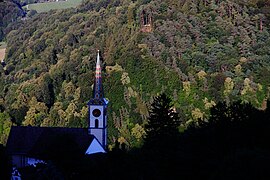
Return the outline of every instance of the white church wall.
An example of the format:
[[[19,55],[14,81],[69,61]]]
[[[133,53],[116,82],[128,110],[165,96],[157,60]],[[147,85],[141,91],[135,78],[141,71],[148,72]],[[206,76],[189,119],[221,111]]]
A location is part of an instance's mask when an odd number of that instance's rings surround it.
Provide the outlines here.
[[[90,122],[90,127],[96,128],[95,127],[95,119],[97,119],[99,123],[98,126],[99,127],[103,127],[103,116],[104,118],[103,113],[103,108],[105,107],[101,106],[94,105],[90,107],[90,113],[89,111],[91,121]],[[93,112],[94,109],[99,109],[101,113],[100,116],[96,117],[94,116],[92,112]]]
[[[102,145],[103,137],[103,130],[101,129],[91,129],[91,131],[90,129],[92,136],[93,134]]]

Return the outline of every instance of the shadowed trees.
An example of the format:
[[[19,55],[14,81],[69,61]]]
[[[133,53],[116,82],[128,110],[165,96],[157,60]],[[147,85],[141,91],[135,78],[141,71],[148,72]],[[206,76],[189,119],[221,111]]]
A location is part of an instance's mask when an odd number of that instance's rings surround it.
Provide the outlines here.
[[[179,166],[179,159],[176,157],[179,152],[177,148],[179,141],[180,134],[178,128],[180,124],[180,120],[177,112],[173,108],[172,100],[165,94],[162,94],[156,97],[155,96],[151,106],[151,108],[149,112],[148,123],[145,127],[146,131],[145,141],[142,149],[142,153],[140,159],[142,168],[142,177],[145,177],[147,179],[169,179],[173,177],[178,177],[178,171],[176,170]]]
[[[11,167],[9,165],[9,161],[8,157],[6,153],[6,150],[4,146],[0,144],[0,169],[1,169],[0,174],[1,179],[10,179],[11,169]]]
[[[269,141],[270,135],[270,124],[269,107],[264,111],[256,109],[250,104],[244,104],[240,102],[236,102],[229,106],[228,106],[223,101],[211,109],[211,115],[208,122],[201,123],[199,128],[191,127],[184,133],[179,144],[190,156],[194,164],[196,164],[199,168],[198,174],[208,178],[217,179],[264,179],[270,176],[266,165],[270,158],[270,145]]]
[[[163,149],[165,144],[169,145],[168,142],[173,143],[175,143],[172,141],[176,140],[179,135],[179,133],[178,128],[180,124],[180,120],[178,116],[178,113],[174,111],[173,106],[171,99],[164,94],[162,94],[154,98],[154,100],[151,106],[150,114],[148,120],[148,124],[144,127],[146,128],[145,147],[150,148],[152,148],[158,146]]]
[[[229,106],[227,106],[225,102],[221,102],[211,109],[211,115],[208,122],[203,122],[200,124],[200,128],[191,127],[185,132],[185,136],[196,138],[200,138],[200,141],[193,144],[203,146],[201,147],[207,146],[208,148],[213,147],[213,151],[219,149],[218,153],[222,152],[229,151],[244,147],[248,148],[257,147],[270,148],[267,142],[262,139],[270,138],[270,131],[267,130],[270,128],[270,118],[268,112],[269,106],[266,111],[259,110],[255,108],[250,104],[240,103],[242,102],[236,102]]]
[[[270,145],[269,141],[270,133],[270,109],[269,107],[264,111],[254,108],[249,104],[244,104],[237,101],[229,106],[225,103],[221,102],[211,109],[211,115],[207,122],[202,122],[197,126],[190,126],[187,130],[182,133],[178,133],[178,126],[180,122],[178,114],[173,111],[171,101],[164,93],[161,96],[155,97],[151,107],[148,125],[146,127],[147,134],[143,148],[125,152],[113,151],[106,154],[98,154],[80,158],[74,158],[67,156],[63,156],[57,159],[58,163],[53,164],[49,164],[42,169],[43,174],[39,174],[41,179],[45,175],[44,172],[51,172],[53,176],[58,174],[51,171],[62,170],[63,176],[67,179],[81,179],[90,177],[94,179],[168,179],[194,179],[199,177],[199,179],[269,179],[270,175],[268,168],[268,164],[270,159]],[[68,138],[62,137],[64,141],[59,153],[65,152],[73,144],[67,143]],[[77,152],[68,150],[67,155]],[[66,163],[71,162],[72,158],[74,163]],[[69,145],[64,147],[65,143]]]

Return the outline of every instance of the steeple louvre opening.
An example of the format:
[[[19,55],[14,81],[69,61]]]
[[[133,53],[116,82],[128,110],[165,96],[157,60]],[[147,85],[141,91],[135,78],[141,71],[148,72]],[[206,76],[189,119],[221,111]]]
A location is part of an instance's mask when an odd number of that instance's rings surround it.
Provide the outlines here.
[[[98,128],[99,126],[99,120],[97,119],[95,119],[95,128]]]

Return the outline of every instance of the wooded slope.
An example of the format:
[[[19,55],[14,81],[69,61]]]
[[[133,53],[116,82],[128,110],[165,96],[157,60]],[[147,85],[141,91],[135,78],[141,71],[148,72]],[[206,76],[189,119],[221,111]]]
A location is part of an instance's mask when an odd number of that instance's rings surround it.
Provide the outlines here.
[[[259,1],[237,2],[227,0],[203,1],[192,0],[180,1],[171,0],[139,1],[96,1],[90,0],[83,3],[80,7],[67,10],[51,11],[47,13],[42,13],[20,24],[18,29],[10,32],[7,37],[8,45],[6,60],[7,66],[1,69],[0,87],[2,116],[11,120],[18,125],[87,127],[87,110],[86,103],[91,98],[96,54],[97,50],[101,50],[104,64],[104,85],[106,97],[110,100],[109,122],[110,142],[118,141],[125,144],[129,147],[139,146],[143,135],[151,97],[159,93],[164,92],[173,98],[176,110],[180,112],[183,122],[181,127],[185,128],[188,124],[208,119],[210,108],[220,101],[225,101],[229,103],[236,100],[248,101],[258,108],[265,108],[266,100],[269,96],[270,74],[270,58],[269,11],[269,1]],[[152,19],[152,31],[148,33],[141,31],[143,23],[140,18],[149,15]],[[8,121],[0,118],[0,125]],[[3,135],[2,142],[7,138]],[[0,133],[5,133],[3,127]]]

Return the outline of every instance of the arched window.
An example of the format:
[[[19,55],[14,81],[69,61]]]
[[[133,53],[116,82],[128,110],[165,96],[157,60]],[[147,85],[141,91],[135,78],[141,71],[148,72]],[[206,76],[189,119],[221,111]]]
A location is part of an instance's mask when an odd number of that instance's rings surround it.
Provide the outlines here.
[[[99,120],[97,119],[95,119],[95,128],[98,128],[99,124]]]

